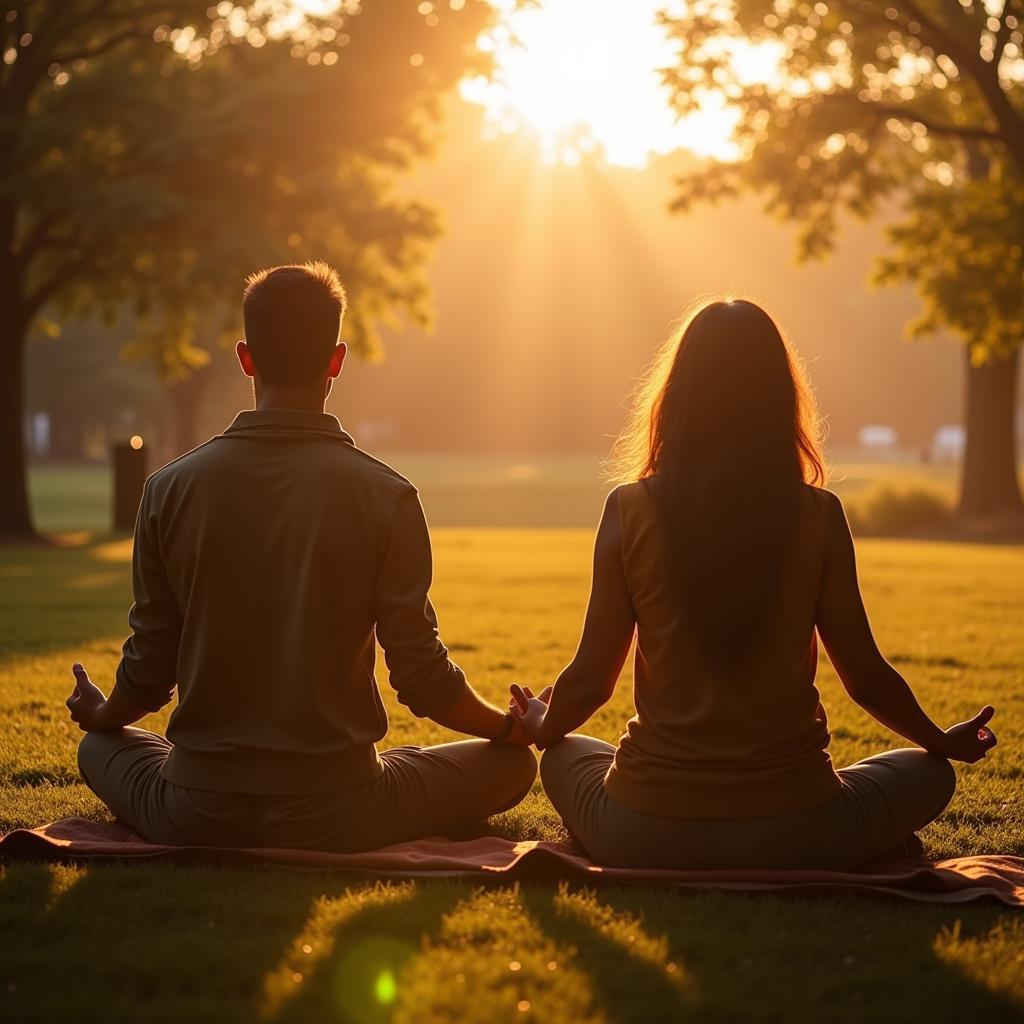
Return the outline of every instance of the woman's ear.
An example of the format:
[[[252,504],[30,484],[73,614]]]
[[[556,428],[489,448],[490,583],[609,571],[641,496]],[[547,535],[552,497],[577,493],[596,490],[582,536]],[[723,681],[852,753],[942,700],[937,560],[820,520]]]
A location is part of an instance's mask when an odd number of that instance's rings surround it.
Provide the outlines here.
[[[235,350],[241,368],[245,375],[251,378],[256,376],[256,368],[252,358],[250,350],[245,341],[240,340],[236,343]]]
[[[344,343],[339,343],[336,347],[332,355],[327,369],[328,377],[331,379],[337,378],[341,371],[347,354],[347,345]]]

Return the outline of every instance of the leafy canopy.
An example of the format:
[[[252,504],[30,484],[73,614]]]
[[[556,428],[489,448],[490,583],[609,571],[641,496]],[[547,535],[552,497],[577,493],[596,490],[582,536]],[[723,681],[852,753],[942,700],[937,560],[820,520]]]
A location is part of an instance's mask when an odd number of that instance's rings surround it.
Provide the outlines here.
[[[432,151],[442,96],[478,58],[472,45],[490,13],[476,0],[430,11],[407,0],[348,1],[323,17],[299,17],[286,4],[263,2],[246,6],[175,0],[34,0],[14,4],[0,25],[4,64],[0,66],[0,193],[17,212],[11,249],[18,286],[18,315],[28,322],[50,307],[64,316],[116,315],[130,306],[140,321],[136,348],[152,353],[169,376],[182,373],[206,359],[198,338],[234,323],[243,276],[257,266],[321,256],[336,264],[352,299],[346,339],[367,353],[378,346],[378,328],[400,311],[425,324],[432,316],[423,262],[441,226],[434,208],[397,190],[411,164]]]
[[[888,233],[894,250],[877,266],[876,281],[915,283],[925,308],[911,330],[917,334],[948,326],[962,335],[979,361],[1020,344],[1024,334],[1024,45],[1021,0],[817,0],[737,0],[733,3],[697,0],[663,18],[679,50],[679,64],[665,73],[681,112],[697,107],[710,88],[723,91],[737,112],[738,161],[703,167],[681,178],[674,206],[679,211],[698,201],[712,201],[750,189],[765,195],[767,209],[778,218],[799,223],[799,253],[805,259],[829,252],[842,211],[863,218],[882,210],[904,215]]]

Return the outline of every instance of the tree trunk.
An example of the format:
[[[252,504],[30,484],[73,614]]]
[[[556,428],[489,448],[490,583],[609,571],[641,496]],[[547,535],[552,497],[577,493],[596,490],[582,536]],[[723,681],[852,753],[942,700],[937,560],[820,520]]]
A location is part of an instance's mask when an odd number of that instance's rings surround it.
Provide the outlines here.
[[[25,332],[11,305],[4,301],[0,306],[0,444],[0,539],[31,539],[35,537],[28,500],[24,413],[24,392]]]
[[[966,397],[966,447],[958,512],[961,517],[972,519],[1011,519],[1024,515],[1024,506],[1019,485],[1016,446],[1017,381],[1020,351],[1016,350],[1008,357],[993,359],[978,367],[970,363],[970,346],[964,346],[968,361]]]

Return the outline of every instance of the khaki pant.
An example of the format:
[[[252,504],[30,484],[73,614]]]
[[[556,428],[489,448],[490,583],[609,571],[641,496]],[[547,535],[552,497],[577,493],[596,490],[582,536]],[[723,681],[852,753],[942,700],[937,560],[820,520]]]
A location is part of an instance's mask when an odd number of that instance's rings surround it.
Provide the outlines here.
[[[851,869],[882,857],[940,814],[953,796],[957,777],[949,762],[918,749],[902,749],[876,755],[838,772],[842,792],[815,808],[782,816],[736,820],[699,820],[656,817],[631,810],[609,797],[603,782],[616,750],[610,744],[587,736],[573,735],[546,749],[541,760],[541,776],[546,793],[568,828],[595,861],[604,865],[690,869]]]
[[[257,795],[224,793],[180,787],[164,779],[159,771],[172,746],[164,737],[133,727],[117,731],[88,733],[81,742],[78,755],[80,771],[90,788],[122,821],[149,841],[162,844],[249,847],[282,847],[354,852],[433,835],[455,835],[480,826],[486,818],[520,802],[532,786],[538,768],[532,750],[475,738],[426,748],[400,747],[382,752],[383,774],[368,783],[335,792],[293,795]]]

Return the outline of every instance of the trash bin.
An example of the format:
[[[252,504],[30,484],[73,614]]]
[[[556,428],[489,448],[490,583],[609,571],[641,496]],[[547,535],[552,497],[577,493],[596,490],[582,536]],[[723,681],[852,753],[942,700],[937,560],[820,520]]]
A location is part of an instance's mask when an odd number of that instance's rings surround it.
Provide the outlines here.
[[[136,434],[128,442],[112,445],[113,491],[113,529],[133,531],[146,477],[146,454],[142,438]]]

